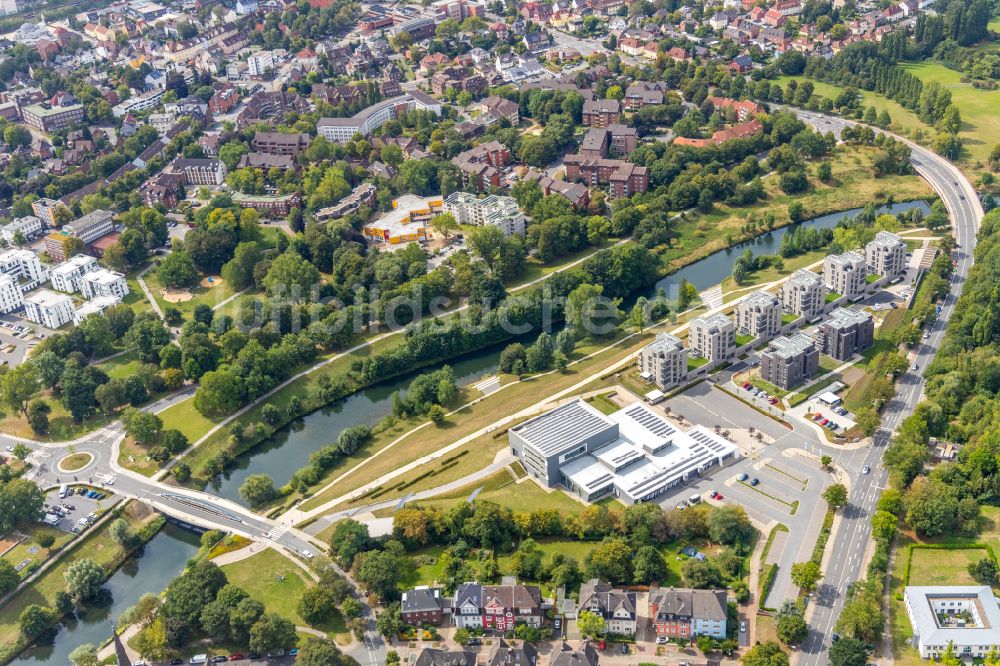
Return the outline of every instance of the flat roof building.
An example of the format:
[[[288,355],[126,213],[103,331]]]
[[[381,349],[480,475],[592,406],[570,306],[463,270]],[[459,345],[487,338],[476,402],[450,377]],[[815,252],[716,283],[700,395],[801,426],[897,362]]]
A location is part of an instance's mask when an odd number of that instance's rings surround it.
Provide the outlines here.
[[[865,246],[865,255],[868,272],[890,278],[900,275],[906,270],[906,245],[899,236],[885,231],[881,231],[876,234],[875,238]]]
[[[503,231],[506,236],[517,235],[525,235],[525,216],[520,210],[516,200],[512,197],[493,195],[482,198],[478,198],[473,194],[465,192],[452,192],[444,201],[444,211],[452,214],[460,224],[469,224],[479,226],[494,226]]]
[[[765,291],[756,291],[742,298],[737,304],[735,310],[735,326],[740,333],[752,335],[759,340],[766,340],[778,334],[781,328],[781,306],[776,295]]]
[[[52,268],[50,272],[52,287],[60,292],[75,293],[81,290],[80,282],[83,275],[98,267],[96,258],[88,255],[78,254]]]
[[[628,504],[651,500],[701,472],[736,455],[737,446],[699,425],[683,433],[642,403],[632,404],[610,415],[605,415],[581,399],[576,399],[508,430],[508,438],[512,451],[521,460],[529,474],[549,486],[563,485],[587,502],[611,494]]]
[[[84,303],[74,311],[73,318],[74,324],[78,325],[89,315],[94,314],[103,316],[104,312],[109,308],[121,303],[121,299],[116,296],[110,295],[98,296]]]
[[[904,591],[904,603],[913,633],[913,641],[923,659],[935,659],[945,656],[950,648],[960,658],[983,659],[994,648],[1000,646],[1000,605],[990,586],[907,586]]]
[[[732,358],[735,352],[735,326],[729,317],[720,313],[716,313],[698,317],[691,321],[689,328],[689,343],[690,351],[695,355],[706,359],[711,363],[723,361]]]
[[[824,282],[828,290],[851,299],[863,294],[865,290],[867,270],[865,257],[854,251],[848,251],[838,255],[828,255],[824,260]]]
[[[641,376],[648,381],[652,381],[661,389],[667,389],[683,383],[687,377],[687,350],[679,339],[667,333],[659,333],[651,344],[645,346],[640,352],[639,365]]]
[[[861,353],[871,347],[874,337],[874,322],[871,314],[863,310],[852,310],[844,308],[838,308],[831,312],[829,318],[819,324],[817,331],[816,338],[822,352],[838,360],[847,361],[856,353]]]
[[[801,333],[790,336],[782,336],[772,339],[765,351],[761,356],[760,375],[762,379],[784,390],[797,386],[816,374],[819,367],[819,352],[811,338]]]
[[[125,276],[120,273],[103,268],[99,268],[83,275],[79,282],[82,295],[89,300],[101,296],[112,296],[121,299],[128,295],[129,290]]]
[[[24,305],[23,297],[23,293],[18,284],[16,279],[7,274],[0,274],[0,314],[6,314],[17,310]]]
[[[782,285],[780,294],[783,308],[789,312],[808,319],[820,315],[824,310],[826,289],[822,277],[816,273],[805,269],[799,269],[792,274]]]
[[[113,222],[113,212],[97,209],[65,225],[62,229],[63,233],[80,239],[83,243],[88,244],[112,232],[114,227]]]
[[[32,322],[50,329],[57,329],[73,320],[74,314],[73,302],[71,297],[45,289],[40,289],[24,297],[25,314],[27,319]]]
[[[408,194],[400,197],[393,201],[393,209],[378,219],[368,223],[362,229],[363,234],[370,240],[394,245],[404,243],[427,240],[429,220],[443,209],[443,200],[439,197],[424,197]]]
[[[317,124],[317,132],[328,140],[343,143],[352,140],[355,134],[366,136],[383,125],[387,121],[397,117],[402,113],[416,109],[429,111],[439,117],[442,109],[440,102],[424,93],[414,90],[402,95],[381,101],[367,108],[350,118],[321,118]]]

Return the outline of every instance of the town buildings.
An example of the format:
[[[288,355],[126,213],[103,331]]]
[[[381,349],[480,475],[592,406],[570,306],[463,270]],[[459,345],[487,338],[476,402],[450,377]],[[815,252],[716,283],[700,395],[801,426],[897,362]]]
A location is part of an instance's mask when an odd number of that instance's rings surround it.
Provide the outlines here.
[[[83,275],[79,280],[79,286],[82,294],[87,300],[102,296],[108,296],[117,297],[120,301],[130,292],[124,275],[120,273],[103,268],[98,268]]]
[[[866,266],[869,273],[882,276],[890,279],[902,274],[906,267],[906,245],[899,236],[885,231],[879,231],[873,240],[866,244],[865,249]]]
[[[913,641],[922,659],[941,659],[951,650],[957,656],[973,659],[983,659],[1000,643],[1000,603],[989,586],[907,586],[904,591],[904,604],[912,629]]]
[[[541,626],[543,615],[540,592],[538,587],[511,583],[499,585],[481,585],[477,583],[462,583],[456,590],[453,596],[451,612],[455,625],[460,628],[482,628],[503,631],[514,628],[517,623],[524,623],[533,627]]]
[[[687,350],[679,339],[667,333],[659,333],[653,342],[642,348],[639,357],[639,368],[642,378],[655,383],[661,389],[671,388],[684,382],[687,376]]]
[[[610,198],[622,198],[647,191],[649,182],[648,167],[639,166],[623,160],[596,158],[591,158],[578,154],[565,157],[566,179],[570,181],[582,181],[590,187],[608,184]]]
[[[854,251],[848,251],[838,255],[828,255],[824,260],[824,281],[828,290],[835,293],[848,298],[849,300],[864,294],[866,285],[867,267],[865,257]]]
[[[75,325],[79,325],[87,316],[94,315],[102,316],[107,309],[122,302],[119,297],[111,295],[101,295],[93,298],[80,305],[74,312],[73,317],[73,321]]]
[[[97,261],[93,256],[78,254],[51,269],[50,274],[52,287],[60,292],[73,293],[81,291],[81,286],[80,282],[83,275],[97,268]]]
[[[429,198],[406,194],[393,201],[393,209],[376,220],[366,223],[361,232],[370,240],[393,245],[428,240],[428,225],[431,218],[443,209],[443,201],[439,198]]]
[[[301,208],[301,197],[297,191],[286,195],[250,195],[239,192],[234,192],[231,197],[234,204],[243,208],[251,208],[257,210],[264,219],[282,219],[288,216],[293,208]]]
[[[516,200],[511,197],[492,195],[480,199],[472,194],[464,192],[454,192],[444,199],[444,211],[452,214],[460,224],[469,224],[479,226],[493,226],[499,228],[506,236],[515,235],[525,235],[525,217],[518,207]]]
[[[0,273],[0,314],[6,314],[17,310],[24,306],[23,293],[15,277],[9,274],[4,273]]]
[[[59,210],[62,209],[67,212],[69,209],[60,201],[46,198],[42,198],[32,202],[32,210],[35,216],[42,220],[47,227],[57,227],[59,224],[56,217]]]
[[[275,155],[295,156],[304,151],[309,146],[310,138],[309,134],[299,133],[256,132],[252,142],[253,152]]]
[[[799,333],[788,336],[780,336],[770,341],[766,349],[761,355],[760,375],[762,379],[784,390],[793,388],[815,375],[819,367],[819,351],[810,337]]]
[[[621,102],[611,99],[605,99],[603,100],[590,100],[584,101],[582,113],[582,123],[587,126],[601,128],[605,128],[612,124],[618,123],[621,115]]]
[[[822,314],[825,304],[826,287],[821,276],[807,269],[798,269],[782,284],[780,294],[783,308],[792,313],[808,319]]]
[[[652,588],[648,594],[649,612],[656,635],[668,638],[692,640],[700,634],[723,640],[726,636],[727,620],[727,599],[725,590],[709,590],[674,588]]]
[[[40,261],[37,255],[30,250],[21,248],[0,251],[0,273],[10,276],[14,279],[22,291],[28,291],[35,288],[48,279],[48,270]]]
[[[78,103],[63,107],[54,107],[38,105],[30,105],[22,108],[21,113],[24,123],[40,131],[47,133],[67,128],[82,121],[84,117],[84,107]]]
[[[317,124],[317,132],[328,140],[342,143],[352,140],[355,134],[366,136],[389,120],[395,118],[400,114],[415,109],[428,111],[440,117],[442,107],[439,101],[419,91],[412,91],[402,95],[384,100],[367,108],[350,118],[321,118]]]
[[[24,297],[25,316],[28,320],[51,329],[57,329],[73,320],[74,316],[73,300],[70,296],[45,289],[40,289]]]
[[[0,236],[9,244],[14,244],[19,233],[24,240],[28,240],[42,231],[43,227],[41,219],[34,216],[26,216],[13,220],[9,223],[0,227]]]
[[[722,313],[715,313],[710,315],[700,316],[690,322],[688,339],[691,353],[714,363],[731,359],[735,352],[735,327],[731,319]]]
[[[816,338],[822,352],[838,360],[844,361],[848,360],[856,353],[861,353],[868,349],[873,344],[874,336],[874,322],[871,314],[863,310],[852,310],[844,308],[837,308],[831,312],[830,316],[818,326]]]
[[[752,335],[759,340],[765,340],[779,334],[781,326],[781,306],[776,295],[765,291],[756,291],[741,299],[737,304],[735,310],[735,327],[742,334]]]
[[[171,163],[171,169],[175,172],[183,175],[185,184],[197,186],[219,186],[224,183],[227,173],[227,168],[221,160],[212,158],[184,158],[178,157]]]
[[[432,588],[425,586],[420,586],[402,593],[400,604],[400,611],[403,622],[418,627],[426,624],[440,626],[444,612],[444,604],[445,600],[439,588]]]
[[[579,596],[578,611],[586,610],[602,617],[605,622],[605,633],[635,636],[638,616],[636,600],[636,593],[616,588],[608,583],[604,583],[596,579],[592,579],[581,585]]]
[[[376,201],[376,186],[370,183],[363,183],[353,189],[350,195],[346,197],[333,206],[318,210],[315,214],[316,220],[324,220],[340,218],[358,211],[363,206],[373,207]]]

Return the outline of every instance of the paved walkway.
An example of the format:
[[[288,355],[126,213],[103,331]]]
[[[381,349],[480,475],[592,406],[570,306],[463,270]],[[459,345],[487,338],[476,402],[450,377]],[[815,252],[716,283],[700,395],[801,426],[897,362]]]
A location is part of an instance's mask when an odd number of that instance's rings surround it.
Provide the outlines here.
[[[137,274],[137,281],[145,296],[151,305],[154,311],[160,319],[164,319],[164,314],[144,279],[144,275],[153,268],[152,263]]]

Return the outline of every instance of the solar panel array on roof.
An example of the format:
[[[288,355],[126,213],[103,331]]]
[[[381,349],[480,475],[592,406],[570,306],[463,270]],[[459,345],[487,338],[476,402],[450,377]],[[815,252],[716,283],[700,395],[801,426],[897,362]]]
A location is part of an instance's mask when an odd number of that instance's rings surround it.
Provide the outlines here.
[[[665,437],[674,433],[677,431],[670,424],[660,417],[648,410],[640,403],[636,403],[626,409],[625,413],[635,421],[654,434],[658,436]]]
[[[578,400],[559,407],[513,429],[516,434],[545,456],[549,456],[573,447],[605,430],[615,429],[615,424],[595,409]],[[610,440],[617,432],[609,432]]]

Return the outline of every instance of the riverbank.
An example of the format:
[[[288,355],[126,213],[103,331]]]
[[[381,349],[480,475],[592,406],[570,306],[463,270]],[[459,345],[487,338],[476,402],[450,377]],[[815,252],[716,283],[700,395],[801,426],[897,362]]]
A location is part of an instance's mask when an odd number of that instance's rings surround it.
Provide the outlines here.
[[[28,584],[0,607],[0,664],[7,664],[34,642],[21,635],[18,621],[21,614],[28,606],[35,604],[56,609],[55,595],[66,588],[65,572],[72,563],[88,557],[102,566],[106,573],[105,580],[111,578],[128,559],[154,537],[164,525],[165,519],[146,505],[134,500],[111,512],[108,517],[92,528],[90,533],[72,543],[53,565],[39,572],[37,577],[28,579]],[[124,518],[137,538],[138,545],[132,549],[124,549],[111,539],[109,524],[118,517]],[[66,616],[57,614],[53,627],[59,625]]]

